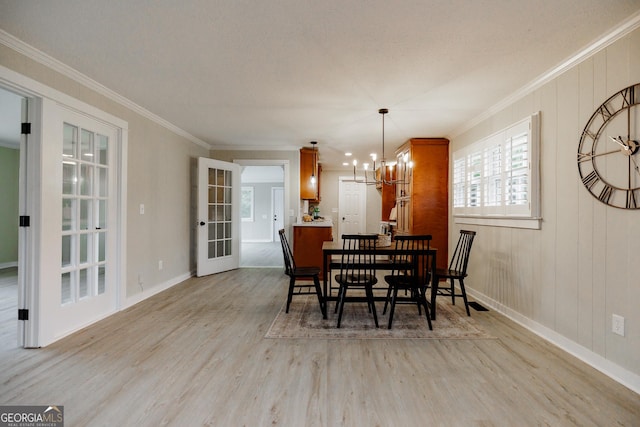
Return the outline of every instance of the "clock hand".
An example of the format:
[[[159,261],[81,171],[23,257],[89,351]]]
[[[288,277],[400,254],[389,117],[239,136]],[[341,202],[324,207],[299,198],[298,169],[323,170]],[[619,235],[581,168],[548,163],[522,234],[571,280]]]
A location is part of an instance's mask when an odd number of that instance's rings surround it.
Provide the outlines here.
[[[610,151],[601,153],[594,154],[588,153],[584,154],[580,153],[579,157],[582,161],[591,159],[595,157],[607,155],[615,153],[620,153],[620,149],[618,149]]]
[[[625,151],[629,149],[629,147],[623,142],[622,137],[615,138],[611,136],[609,137],[615,142],[621,146],[622,146]]]

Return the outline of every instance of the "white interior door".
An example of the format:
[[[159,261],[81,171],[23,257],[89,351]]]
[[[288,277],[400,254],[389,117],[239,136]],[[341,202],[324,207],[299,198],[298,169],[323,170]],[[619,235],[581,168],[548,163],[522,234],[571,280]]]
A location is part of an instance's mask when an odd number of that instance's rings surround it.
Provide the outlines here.
[[[199,220],[197,243],[198,252],[197,263],[197,276],[202,276],[239,268],[240,236],[240,207],[241,167],[237,164],[201,157],[198,161],[198,222]]]
[[[272,211],[273,227],[272,234],[274,242],[279,242],[280,240],[278,231],[284,228],[284,187],[272,187]]]
[[[366,217],[365,213],[366,207],[366,183],[349,182],[347,178],[341,177],[339,183],[339,204],[338,208],[339,212],[339,231],[338,240],[344,234],[353,234],[364,233],[366,229]]]
[[[117,246],[119,239],[119,143],[118,129],[87,115],[77,113],[60,105],[47,102],[43,119],[42,166],[40,236],[40,255],[39,286],[41,345],[46,345],[55,340],[115,312],[118,304],[118,275]]]

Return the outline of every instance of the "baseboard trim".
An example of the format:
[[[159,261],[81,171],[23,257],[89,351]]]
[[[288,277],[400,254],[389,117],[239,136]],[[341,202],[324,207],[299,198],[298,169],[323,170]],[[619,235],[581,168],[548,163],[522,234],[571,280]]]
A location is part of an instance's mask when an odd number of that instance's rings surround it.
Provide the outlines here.
[[[467,288],[467,294],[498,312],[554,345],[570,354],[628,388],[640,395],[640,375],[631,372],[596,353],[541,324],[527,317],[479,292]]]
[[[134,295],[126,298],[121,308],[123,310],[131,307],[145,300],[150,297],[155,295],[172,287],[194,276],[193,272],[189,272],[184,274],[157,285],[153,287],[145,289],[141,292]]]
[[[0,263],[0,269],[2,269],[16,267],[18,266],[18,262],[16,261],[14,262],[12,262]]]

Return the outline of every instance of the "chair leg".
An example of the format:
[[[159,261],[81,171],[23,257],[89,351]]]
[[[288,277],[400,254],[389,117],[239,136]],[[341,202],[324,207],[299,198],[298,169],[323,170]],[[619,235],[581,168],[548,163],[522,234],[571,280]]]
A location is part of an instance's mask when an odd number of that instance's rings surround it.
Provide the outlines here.
[[[419,316],[421,316],[421,302],[420,298],[421,294],[419,290],[417,289],[413,289],[412,287],[411,292],[411,299],[415,300],[418,310]]]
[[[291,276],[290,280],[288,294],[286,307],[286,311],[284,312],[288,313],[289,311],[290,304],[292,300],[293,293],[295,284],[295,278]]]
[[[336,304],[334,310],[334,314],[338,312],[338,310],[341,298],[343,291],[343,285],[340,285],[338,292]]]
[[[379,327],[377,315],[375,305],[373,293],[372,286],[366,286],[366,291],[369,304],[371,310],[373,314],[375,325],[377,329]]]
[[[452,277],[450,280],[450,289],[452,300],[452,305],[455,305],[455,295],[454,280]]]
[[[323,318],[323,319],[327,319],[326,303],[322,295],[322,291],[320,285],[319,278],[317,275],[312,277],[314,282],[315,288]]]
[[[340,328],[344,305],[344,300],[346,295],[347,287],[346,285],[341,285],[339,293],[340,293],[340,297],[336,307],[338,310],[337,328]]]
[[[459,280],[462,294],[465,306],[467,315],[470,316],[470,312],[467,299],[466,292],[463,279],[461,277]]]
[[[419,305],[421,302],[424,307],[427,320],[429,328],[429,330],[433,330],[432,326],[431,317],[429,310],[425,292],[420,292],[418,293]]]
[[[393,295],[391,301],[390,311],[389,312],[388,329],[391,329],[392,327],[393,316],[394,316],[396,302],[398,290],[396,286],[393,289]],[[391,292],[391,288],[390,286],[389,292]],[[386,307],[386,302],[385,305]]]
[[[388,288],[387,294],[383,310],[383,315],[385,314],[388,306],[391,295],[392,290],[392,286],[390,285]]]

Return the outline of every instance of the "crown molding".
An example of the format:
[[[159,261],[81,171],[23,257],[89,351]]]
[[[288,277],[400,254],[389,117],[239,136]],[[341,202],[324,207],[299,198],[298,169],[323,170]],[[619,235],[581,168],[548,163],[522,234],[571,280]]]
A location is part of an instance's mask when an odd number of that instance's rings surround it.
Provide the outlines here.
[[[502,110],[510,105],[523,98],[595,54],[619,40],[640,27],[640,12],[639,10],[610,31],[553,68],[543,74],[502,100],[454,131],[449,137],[449,140],[459,136]]]
[[[179,136],[183,137],[195,144],[210,150],[212,146],[146,109],[76,70],[17,38],[3,30],[0,29],[0,43],[32,60],[37,62],[104,96],[109,99],[160,125]]]

